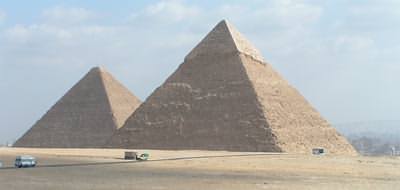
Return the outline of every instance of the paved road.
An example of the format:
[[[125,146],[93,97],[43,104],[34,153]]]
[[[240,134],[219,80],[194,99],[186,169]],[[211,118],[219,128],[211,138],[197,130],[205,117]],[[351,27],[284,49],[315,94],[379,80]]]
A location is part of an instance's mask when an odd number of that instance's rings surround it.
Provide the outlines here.
[[[323,158],[314,158],[310,161],[304,158],[299,161],[305,164],[298,164],[303,170],[290,167],[299,162],[297,157],[286,155],[283,162],[280,155],[262,153],[254,155],[245,154],[229,155],[184,157],[153,160],[141,162],[107,158],[68,157],[46,156],[38,156],[38,167],[18,169],[12,167],[14,157],[0,155],[0,159],[5,164],[5,168],[0,169],[0,190],[9,190],[30,189],[35,190],[72,189],[87,190],[98,189],[102,190],[117,189],[129,190],[134,189],[172,189],[176,190],[203,189],[237,190],[242,189],[294,189],[298,190],[311,189],[324,189],[328,190],[339,189],[393,189],[400,185],[396,172],[386,176],[370,177],[358,177],[357,173],[350,175],[346,174],[334,175],[314,167],[330,167],[313,162],[324,162]],[[246,164],[252,161],[256,162],[262,160],[268,160],[251,166],[265,167],[261,170],[252,170],[226,169],[222,170],[212,169],[214,164],[224,164],[228,162],[230,166],[236,164]],[[282,170],[270,170],[264,168],[276,162],[282,163]],[[342,167],[341,160],[333,162],[327,162]],[[397,167],[397,160],[386,160],[394,163],[386,163]],[[312,172],[304,173],[297,171],[321,171],[316,173]],[[364,163],[355,162],[361,167]],[[164,167],[169,165],[174,165],[174,167]],[[175,167],[177,164],[184,167]],[[358,169],[358,171],[366,171]]]
[[[47,158],[49,157],[39,157],[37,165],[35,168],[28,168],[31,169],[39,168],[62,167],[87,166],[102,165],[127,164],[138,164],[144,161],[140,161],[124,160],[117,158],[111,161],[101,162],[90,162],[74,161],[70,159],[53,157]],[[250,154],[236,154],[208,156],[193,156],[181,157],[162,159],[151,159],[144,162],[162,162],[171,161],[183,160],[206,159],[218,158],[241,157],[255,157],[259,156],[278,155],[284,155],[284,153],[254,153]],[[8,161],[3,163],[3,167],[0,168],[0,170],[11,169],[19,169],[14,167],[13,163],[14,161],[14,157],[6,156],[2,156]]]
[[[180,160],[203,159],[210,158],[229,157],[222,155],[220,156],[211,156],[185,157],[144,161],[146,162],[115,160],[107,159],[103,162],[87,162],[87,159],[81,161],[73,159],[57,157],[38,157],[39,162],[37,168],[27,168],[17,169],[11,166],[13,161],[12,157],[4,157],[0,158],[5,161],[6,167],[0,170],[0,179],[1,189],[5,189],[9,190],[16,189],[31,189],[35,190],[58,189],[158,189],[203,189],[206,187],[213,189],[225,188],[229,189],[254,188],[256,184],[262,185],[266,181],[270,181],[275,179],[280,176],[263,176],[259,174],[251,174],[243,172],[235,172],[182,169],[168,169],[154,168],[148,163],[155,162],[164,162]],[[248,156],[250,155],[228,155],[231,157]],[[251,156],[260,156],[261,154]]]

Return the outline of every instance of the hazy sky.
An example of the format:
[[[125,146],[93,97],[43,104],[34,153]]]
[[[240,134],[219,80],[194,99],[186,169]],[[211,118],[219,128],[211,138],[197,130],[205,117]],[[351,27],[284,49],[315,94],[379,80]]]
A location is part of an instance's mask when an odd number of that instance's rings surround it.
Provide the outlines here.
[[[110,1],[103,0],[95,1],[46,1],[0,0],[0,143],[18,138],[28,129],[69,89],[93,66],[102,65],[142,100],[143,100],[171,74],[183,60],[184,56],[199,42],[216,23],[223,19],[227,19],[252,42],[263,54],[267,61],[307,98],[331,123],[340,123],[375,120],[398,120],[400,107],[400,1],[368,0],[334,0],[297,1],[285,0],[255,1]]]

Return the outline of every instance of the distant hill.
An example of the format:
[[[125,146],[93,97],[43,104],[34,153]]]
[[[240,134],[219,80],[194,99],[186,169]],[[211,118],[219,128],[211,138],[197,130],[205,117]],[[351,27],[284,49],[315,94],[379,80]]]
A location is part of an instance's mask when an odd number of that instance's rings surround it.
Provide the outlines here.
[[[386,141],[393,142],[400,142],[400,120],[394,120],[390,121],[369,121],[350,123],[338,124],[334,125],[335,127],[340,133],[349,138],[362,137],[378,138]]]
[[[338,124],[334,125],[337,130],[342,134],[347,137],[352,144],[361,154],[368,155],[386,155],[393,154],[393,146],[397,151],[397,155],[400,148],[400,120],[394,120],[390,121],[369,121],[349,123]]]

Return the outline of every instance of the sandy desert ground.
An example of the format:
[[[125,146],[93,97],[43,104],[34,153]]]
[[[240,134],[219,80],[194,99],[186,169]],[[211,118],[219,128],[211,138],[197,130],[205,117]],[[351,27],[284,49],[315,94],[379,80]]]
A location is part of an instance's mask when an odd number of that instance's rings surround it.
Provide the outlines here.
[[[0,148],[0,157],[3,167],[0,171],[0,189],[32,189],[36,190],[57,189],[176,189],[281,189],[391,189],[400,189],[400,158],[392,157],[363,157],[359,156],[351,157],[331,156],[327,155],[321,156],[263,153],[212,151],[171,151],[149,150],[135,150],[141,152],[146,152],[150,154],[150,161],[126,161],[122,159],[125,150],[121,149],[34,149],[12,148]],[[13,167],[15,155],[28,154],[37,157],[39,165],[35,168],[17,169]]]

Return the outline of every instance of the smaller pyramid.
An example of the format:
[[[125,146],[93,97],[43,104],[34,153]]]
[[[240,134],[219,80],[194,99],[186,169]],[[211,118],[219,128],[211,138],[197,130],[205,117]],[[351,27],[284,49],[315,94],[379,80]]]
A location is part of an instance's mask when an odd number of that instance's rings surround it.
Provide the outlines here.
[[[134,95],[103,68],[94,67],[76,84],[30,129],[15,143],[14,147],[34,147],[57,148],[96,148],[103,147],[106,142],[111,136],[115,130],[121,127],[125,121],[135,110],[142,103]]]

